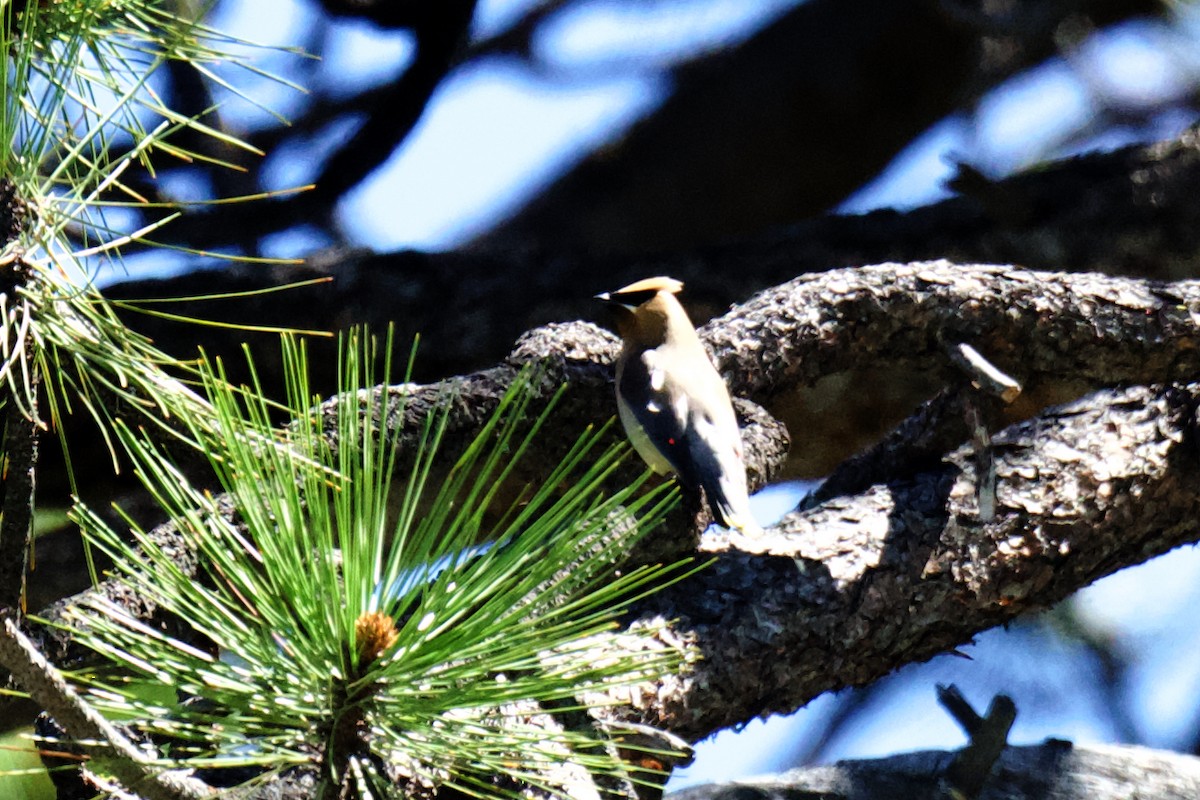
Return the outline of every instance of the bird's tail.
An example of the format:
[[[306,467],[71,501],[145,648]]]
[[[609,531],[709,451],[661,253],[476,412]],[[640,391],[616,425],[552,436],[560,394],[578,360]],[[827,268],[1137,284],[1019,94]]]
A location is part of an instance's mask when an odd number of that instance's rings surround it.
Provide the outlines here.
[[[747,536],[758,536],[762,534],[762,529],[752,515],[743,471],[739,470],[731,473],[727,472],[720,474],[704,485],[705,492],[717,523],[724,527],[738,531]]]

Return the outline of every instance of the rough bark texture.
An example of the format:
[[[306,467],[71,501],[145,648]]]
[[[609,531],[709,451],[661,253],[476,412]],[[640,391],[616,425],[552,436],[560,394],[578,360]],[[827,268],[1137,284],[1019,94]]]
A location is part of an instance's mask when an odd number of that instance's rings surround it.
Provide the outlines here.
[[[1200,283],[1191,280],[1174,283],[1116,279],[1094,274],[1050,274],[1006,267],[955,264],[941,261],[840,270],[801,277],[760,294],[704,327],[701,334],[714,351],[735,392],[763,402],[776,395],[846,369],[885,365],[952,375],[947,345],[966,342],[1026,384],[1049,378],[1079,380],[1093,385],[1165,379],[1195,374],[1200,340]]]
[[[630,690],[640,717],[694,737],[725,721],[794,706],[822,688],[866,681],[903,661],[927,657],[1023,609],[1050,602],[1073,587],[1184,539],[1179,522],[1195,512],[1182,489],[1192,479],[1196,287],[1067,279],[994,269],[957,276],[952,265],[895,266],[798,285],[759,300],[705,330],[735,386],[749,398],[741,406],[754,485],[778,471],[788,448],[786,432],[770,413],[785,415],[786,393],[876,363],[946,384],[945,408],[911,423],[937,427],[922,456],[897,455],[904,435],[850,466],[825,505],[790,519],[770,539],[742,543],[697,534],[703,522],[691,505],[670,520],[666,532],[641,557],[662,559],[694,551],[698,542],[718,563],[682,590],[643,609],[643,625],[675,615],[661,645],[708,652],[710,660],[663,686]],[[551,357],[547,384],[565,378],[572,386],[556,424],[569,441],[582,423],[608,418],[612,339],[584,325],[537,330],[501,363],[518,333],[535,326],[585,315],[590,292],[665,271],[689,282],[689,296],[700,320],[797,273],[886,261],[944,258],[1019,263],[1037,269],[1135,270],[1158,278],[1194,274],[1200,265],[1195,187],[1200,180],[1195,131],[1159,147],[1081,158],[1005,181],[960,182],[962,197],[913,213],[819,220],[763,234],[764,224],[789,223],[824,210],[850,193],[928,125],[968,103],[1003,77],[1071,47],[1089,26],[1163,11],[1154,0],[1066,0],[1065,2],[809,0],[742,46],[676,72],[676,91],[665,107],[489,239],[497,247],[445,254],[328,251],[299,269],[193,274],[162,282],[131,284],[111,292],[128,297],[245,291],[316,275],[336,276],[335,284],[226,305],[216,313],[255,323],[341,329],[353,323],[398,321],[401,340],[421,331],[425,342],[419,380],[476,371],[456,383],[455,436],[466,438],[515,374],[517,363]],[[343,241],[333,210],[349,190],[394,152],[461,56],[474,4],[322,0],[330,14],[354,16],[413,33],[417,57],[381,85],[354,94],[337,76],[305,106],[293,135],[280,127],[254,130],[253,142],[268,151],[351,125],[314,172],[318,188],[247,214],[233,205],[187,215],[163,235],[208,250],[258,252],[269,236],[298,227],[327,241]],[[1000,513],[985,524],[972,515],[971,459],[965,449],[946,464],[939,458],[965,436],[953,424],[961,387],[945,368],[944,345],[961,338],[1025,379],[1151,385],[1098,394],[1066,415],[1051,410],[1000,437]],[[198,343],[236,363],[242,334],[153,322],[136,326],[172,351],[190,357]],[[266,189],[264,161],[231,178],[197,171],[182,176],[217,186],[223,196]],[[169,88],[186,117],[212,108],[209,86],[173,70]],[[804,448],[836,440],[831,427],[786,416]],[[1098,455],[1150,433],[1114,471]],[[145,617],[154,611],[113,583],[100,588]],[[412,389],[427,405],[445,397],[446,384]],[[689,252],[656,257],[599,255],[687,247]],[[271,336],[253,342],[261,363],[275,362]],[[135,167],[124,177],[146,196],[158,196]],[[1108,532],[1124,524],[1136,543],[1121,549]],[[525,26],[523,56],[531,62],[535,24]],[[90,487],[92,503],[107,503],[112,486]],[[305,32],[311,43],[330,37],[320,22]],[[0,186],[0,233],[12,229]],[[1039,493],[1042,474],[1065,498]],[[1076,432],[1076,418],[1111,428]],[[264,796],[289,796],[282,782],[263,789]],[[540,3],[530,19],[568,3]],[[93,457],[75,435],[76,461]],[[1038,414],[1037,395],[1016,414]],[[313,362],[335,359],[314,347]]]
[[[1200,385],[1135,388],[1099,392],[1001,432],[995,439],[998,485],[996,518],[986,525],[978,519],[969,447],[953,453],[940,468],[890,482],[785,518],[759,541],[706,533],[700,549],[718,554],[717,561],[685,586],[655,598],[647,618],[675,619],[673,634],[705,656],[677,686],[656,688],[639,699],[639,718],[693,739],[762,714],[793,711],[824,691],[867,683],[906,663],[927,659],[970,641],[973,635],[1029,611],[1045,607],[1103,576],[1199,537],[1193,521],[1200,508],[1196,488],[1200,470],[1193,434]]]
[[[1147,797],[1157,800],[1192,800],[1200,794],[1200,759],[1190,756],[1127,746],[1083,746],[1052,740],[1039,745],[1006,748],[978,800],[1128,800]],[[873,760],[840,762],[832,765],[792,771],[767,779],[695,787],[670,795],[671,800],[886,800],[894,798],[930,799],[947,797],[940,779],[955,753],[930,751]]]
[[[478,369],[502,359],[521,332],[549,322],[591,318],[599,312],[589,296],[653,274],[669,274],[686,282],[683,298],[696,322],[703,322],[750,295],[803,274],[865,264],[947,258],[958,263],[1015,263],[1035,270],[1120,271],[1164,279],[1200,274],[1200,213],[1191,198],[1200,180],[1200,135],[1192,129],[1173,141],[1068,159],[1035,172],[971,189],[970,194],[907,213],[880,212],[860,217],[824,217],[724,246],[645,257],[600,258],[573,251],[530,249],[374,254],[333,249],[313,256],[301,267],[194,273],[164,280],[132,282],[107,289],[112,298],[195,296],[223,291],[250,292],[290,281],[326,277],[331,282],[292,291],[226,301],[170,304],[164,310],[236,323],[292,325],[337,330],[362,322],[377,329],[394,322],[401,342],[421,334],[416,379],[433,380]],[[825,374],[821,385],[791,397],[778,393],[771,407],[795,431],[821,430],[821,437],[799,437],[788,473],[808,477],[828,474],[841,460],[878,438],[913,405],[940,388],[920,373],[882,361],[882,372],[860,373],[865,364],[846,358],[854,374]],[[268,368],[279,361],[274,337],[175,323],[129,313],[126,321],[172,353],[191,358],[198,344],[237,368],[243,340],[256,352],[267,388],[283,384]],[[328,341],[312,342],[312,363],[330,369],[313,377],[318,390],[333,391],[332,365],[337,361]],[[1019,414],[1079,390],[1031,387]],[[45,473],[41,481],[49,496],[67,493],[61,473]],[[82,428],[72,433],[77,452],[87,449]]]

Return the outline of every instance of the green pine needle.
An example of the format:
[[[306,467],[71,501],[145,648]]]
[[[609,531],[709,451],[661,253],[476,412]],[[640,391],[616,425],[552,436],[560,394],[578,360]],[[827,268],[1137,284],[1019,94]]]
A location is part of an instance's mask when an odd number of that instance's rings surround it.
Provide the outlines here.
[[[156,160],[212,161],[204,152],[185,150],[173,142],[181,130],[212,139],[220,146],[201,150],[255,150],[219,129],[213,108],[192,119],[169,108],[153,88],[159,73],[173,61],[210,75],[215,64],[269,78],[248,63],[254,46],[218,32],[199,22],[203,7],[190,16],[181,7],[152,0],[57,0],[47,3],[0,3],[0,48],[7,54],[7,68],[0,71],[0,171],[30,209],[15,240],[0,243],[0,270],[19,270],[16,290],[0,296],[0,390],[26,416],[59,428],[58,417],[79,408],[96,418],[118,464],[110,408],[142,412],[147,420],[176,436],[185,436],[175,420],[201,420],[207,433],[215,433],[214,411],[189,382],[200,381],[188,363],[172,359],[123,325],[89,280],[97,258],[119,259],[122,246],[145,239],[177,214],[172,205],[151,201],[122,180],[125,172],[138,167],[154,178]],[[117,199],[141,220],[128,231],[110,223],[103,213]],[[47,401],[39,411],[33,375],[40,371]],[[237,88],[224,79],[222,85],[237,95]]]
[[[263,444],[272,436],[270,404],[250,390],[232,390],[216,364],[201,369],[221,434],[219,442],[200,427],[192,433],[213,451],[212,466],[239,512],[240,526],[221,513],[217,498],[193,488],[160,449],[119,421],[115,426],[143,481],[200,557],[200,576],[187,575],[136,525],[131,545],[84,507],[74,513],[87,538],[114,560],[114,572],[138,594],[187,621],[198,635],[192,643],[173,639],[97,597],[72,624],[77,640],[105,658],[106,665],[74,676],[93,704],[161,742],[162,766],[315,765],[329,786],[353,785],[361,798],[381,787],[378,764],[390,764],[419,781],[455,785],[475,796],[510,796],[524,783],[565,795],[580,773],[643,781],[650,777],[620,760],[599,726],[578,726],[579,697],[618,685],[647,680],[679,666],[679,653],[648,646],[614,658],[618,642],[653,634],[616,632],[613,619],[629,602],[680,572],[648,567],[616,572],[623,555],[659,520],[674,497],[636,484],[607,495],[604,484],[628,448],[601,450],[602,431],[587,431],[541,485],[524,493],[518,504],[494,516],[497,491],[535,441],[554,404],[534,416],[529,375],[522,375],[474,440],[456,458],[443,447],[451,398],[425,417],[420,431],[382,429],[387,402],[403,402],[403,388],[382,393],[358,388],[375,384],[370,363],[391,360],[390,348],[352,335],[340,352],[341,382],[329,439],[308,387],[304,349],[287,337],[284,350],[293,419],[285,448]],[[175,688],[175,702],[144,700],[146,683]]]

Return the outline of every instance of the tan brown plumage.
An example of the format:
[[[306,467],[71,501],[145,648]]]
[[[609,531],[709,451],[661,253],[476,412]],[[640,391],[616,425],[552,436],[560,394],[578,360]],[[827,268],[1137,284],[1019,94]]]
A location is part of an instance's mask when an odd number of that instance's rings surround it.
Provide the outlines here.
[[[760,531],[750,512],[740,434],[726,385],[714,367],[683,307],[674,296],[682,289],[682,283],[669,277],[652,277],[596,297],[612,309],[624,345],[616,366],[616,394],[621,421],[635,449],[657,473],[673,472],[686,488],[703,488],[717,523],[751,534]]]

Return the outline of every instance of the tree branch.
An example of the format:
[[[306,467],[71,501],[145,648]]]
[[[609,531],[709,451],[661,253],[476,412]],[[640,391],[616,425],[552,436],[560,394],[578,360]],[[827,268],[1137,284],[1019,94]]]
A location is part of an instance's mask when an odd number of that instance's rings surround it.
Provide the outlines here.
[[[101,762],[103,772],[109,772],[128,788],[140,794],[147,800],[197,800],[212,796],[216,793],[200,781],[181,773],[163,772],[148,764],[148,759],[111,723],[86,704],[20,629],[10,616],[5,616],[0,634],[0,661],[39,704],[70,732],[74,744],[90,757]]]
[[[330,158],[318,177],[314,191],[295,196],[291,202],[301,206],[318,206],[331,211],[336,199],[358,183],[381,164],[407,136],[423,114],[435,90],[454,65],[465,41],[477,0],[443,0],[432,13],[428,8],[414,14],[413,29],[417,41],[416,56],[399,78],[377,98],[377,105],[369,110],[366,120]],[[372,4],[372,9],[392,9],[401,3]],[[367,5],[360,0],[337,4],[351,7]],[[328,7],[335,5],[334,0],[326,0]]]
[[[690,673],[668,687],[647,687],[635,695],[636,720],[662,726],[691,740],[764,714],[792,712],[823,692],[867,683],[906,663],[925,660],[970,641],[974,635],[1025,612],[1046,607],[1099,578],[1200,537],[1193,522],[1200,508],[1195,488],[1200,472],[1193,432],[1200,384],[1104,390],[1003,431],[995,438],[998,485],[996,518],[985,525],[977,519],[970,447],[953,452],[939,468],[787,517],[759,541],[708,532],[700,548],[717,556],[717,562],[685,585],[655,597],[640,620],[647,625],[674,618],[669,641],[703,654]]]
[[[1010,798],[1053,798],[1057,800],[1124,800],[1136,796],[1152,797],[1156,800],[1193,800],[1200,785],[1200,758],[1130,746],[1073,745],[1066,741],[1048,740],[1040,745],[1009,747],[1001,754],[992,778],[977,800],[1006,800]],[[938,780],[954,752],[928,751],[869,760],[839,762],[832,765],[794,770],[771,778],[695,787],[669,795],[669,800],[731,800],[750,796],[758,800],[792,800],[817,796],[824,800],[881,800],[943,796]]]
[[[968,704],[956,686],[938,686],[938,701],[963,728],[969,739],[968,745],[958,752],[944,770],[943,781],[949,793],[957,800],[977,800],[989,780],[996,762],[1007,746],[1007,738],[1018,711],[1011,698],[1003,694],[994,697],[986,716],[982,717]]]
[[[735,391],[761,402],[835,372],[873,366],[896,366],[953,375],[943,342],[966,342],[1024,382],[1077,380],[1096,385],[1167,380],[1200,372],[1200,281],[1167,283],[1090,274],[1045,273],[1004,266],[962,265],[941,261],[838,270],[803,276],[762,293],[701,329],[702,336],[715,352]]]

